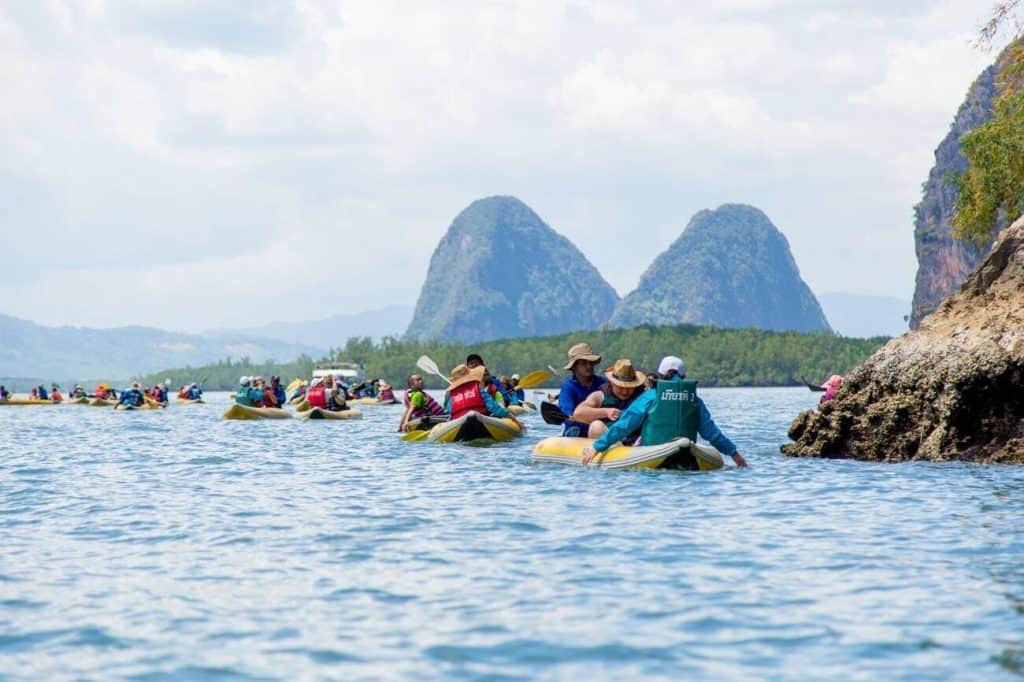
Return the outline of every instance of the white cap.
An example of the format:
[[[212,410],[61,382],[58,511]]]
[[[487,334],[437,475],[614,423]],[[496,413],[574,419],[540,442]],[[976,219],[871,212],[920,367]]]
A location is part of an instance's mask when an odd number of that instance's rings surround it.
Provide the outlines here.
[[[520,379],[520,375],[516,373],[517,374],[512,374],[510,378],[513,381],[517,381]]]
[[[666,356],[661,361],[658,367],[658,373],[662,376],[667,375],[670,371],[675,370],[678,374],[681,377],[685,376],[685,366],[682,360],[676,356]]]
[[[251,382],[251,378],[248,376],[242,376],[239,381],[240,385],[244,385],[242,386],[249,385]]]

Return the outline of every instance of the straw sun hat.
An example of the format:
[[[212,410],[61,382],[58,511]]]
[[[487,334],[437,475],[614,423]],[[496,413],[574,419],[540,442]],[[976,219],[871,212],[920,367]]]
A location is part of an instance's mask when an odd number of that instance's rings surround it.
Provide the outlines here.
[[[646,380],[646,374],[635,369],[631,361],[627,359],[620,359],[615,362],[614,366],[605,373],[608,380],[614,385],[625,388],[635,388],[644,384]]]
[[[447,389],[449,391],[464,384],[474,381],[478,382],[483,380],[486,370],[485,366],[480,366],[470,369],[465,364],[461,364],[454,367],[449,378],[451,382]]]
[[[566,370],[571,370],[576,362],[580,360],[585,360],[596,363],[601,362],[601,356],[593,352],[590,345],[586,343],[580,343],[571,347],[568,352],[569,362],[564,368]]]

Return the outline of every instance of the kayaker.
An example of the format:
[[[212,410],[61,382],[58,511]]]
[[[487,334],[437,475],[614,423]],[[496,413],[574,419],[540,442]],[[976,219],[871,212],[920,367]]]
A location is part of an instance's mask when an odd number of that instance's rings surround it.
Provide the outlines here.
[[[59,390],[59,386],[54,382],[51,386],[50,398],[53,402],[58,403],[63,402],[63,397]]]
[[[165,388],[161,383],[153,386],[151,393],[151,397],[157,404],[166,405],[168,401],[168,396]]]
[[[271,394],[274,404],[273,406],[279,407],[283,407],[286,400],[286,396],[284,388],[280,382],[280,377],[276,375],[271,375],[270,383],[266,390],[267,393]]]
[[[307,394],[307,399],[311,407],[317,407],[331,411],[343,411],[348,409],[345,393],[338,386],[330,374],[321,379],[315,379]]]
[[[188,388],[186,394],[187,399],[192,400],[197,400],[201,399],[202,395],[202,391],[194,381]]]
[[[392,403],[397,402],[393,389],[389,383],[385,380],[381,380],[379,386],[379,393],[377,397],[377,400],[383,403]]]
[[[144,395],[139,383],[137,381],[132,383],[131,387],[121,392],[120,404],[137,408],[144,404]]]
[[[598,438],[605,433],[609,425],[618,420],[621,415],[646,389],[646,374],[635,369],[630,359],[619,359],[605,374],[607,381],[600,389],[590,394],[576,409],[572,415],[574,421],[589,424],[587,438]],[[622,442],[627,445],[632,445],[640,435],[639,428],[623,437]]]
[[[29,393],[29,400],[37,400],[39,399],[38,394],[38,389],[36,388],[32,388]]]
[[[504,402],[504,397],[502,394],[502,387],[498,379],[490,375],[490,374],[480,354],[472,353],[467,356],[465,364],[470,370],[480,367],[484,367],[485,373],[484,382],[488,392],[496,401]]]
[[[36,390],[37,396],[39,400],[50,400],[47,392],[41,383]]]
[[[507,406],[522,404],[522,400],[515,388],[515,383],[511,377],[502,375],[499,379],[499,383],[504,404]]]
[[[444,407],[424,391],[424,380],[420,374],[410,374],[407,378],[407,389],[403,398],[403,403],[406,408],[399,425],[398,431],[403,432],[408,430],[409,422],[419,420],[429,416],[438,416],[444,414]]]
[[[724,455],[730,455],[738,468],[745,468],[747,463],[734,444],[717,426],[702,399],[696,395],[696,381],[684,381],[686,375],[683,361],[675,356],[665,356],[658,367],[659,380],[655,388],[646,390],[608,427],[606,432],[591,445],[583,449],[582,463],[587,466],[598,453],[603,453],[630,434],[639,429],[641,433],[641,444],[645,446],[662,444],[683,436],[695,441],[698,434]]]
[[[11,397],[11,393],[6,389],[4,385],[0,385],[0,401],[8,401]]]
[[[607,381],[604,377],[595,374],[595,367],[601,360],[601,355],[593,353],[589,343],[577,343],[568,350],[568,364],[563,368],[573,372],[562,384],[558,398],[558,406],[562,413],[571,417],[579,404],[583,402],[593,392],[601,388]],[[569,437],[582,437],[588,432],[589,424],[570,419],[564,422],[562,435]]]
[[[511,384],[519,405],[525,401],[525,389],[520,388],[516,390],[515,386],[519,383],[521,376],[517,373],[513,373],[510,378]]]
[[[840,375],[833,375],[820,386],[826,390],[820,399],[819,406],[834,399],[838,391],[841,387],[843,383],[843,377]]]
[[[368,397],[366,394],[366,381],[361,381],[350,388],[349,392],[352,398],[359,399],[364,397]]]
[[[308,383],[302,380],[288,400],[292,402],[297,402],[306,395],[308,388]]]
[[[76,384],[72,390],[71,397],[77,399],[86,397],[86,393],[84,389],[81,385]]]
[[[512,419],[523,429],[524,425],[493,399],[485,389],[484,379],[486,371],[482,365],[470,370],[466,364],[461,364],[453,368],[450,378],[451,383],[446,390],[445,411],[451,414],[451,420],[458,419],[469,412],[474,411],[486,416]]]
[[[240,405],[252,407],[262,407],[263,391],[253,386],[253,378],[248,376],[242,376],[239,380],[240,385],[235,397],[235,402]]]

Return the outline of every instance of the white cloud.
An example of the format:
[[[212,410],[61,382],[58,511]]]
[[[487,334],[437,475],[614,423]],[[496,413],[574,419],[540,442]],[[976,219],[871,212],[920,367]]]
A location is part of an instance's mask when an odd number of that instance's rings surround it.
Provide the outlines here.
[[[0,11],[0,79],[5,83],[5,105],[0,112],[0,205],[6,218],[0,311],[44,321],[110,325],[137,322],[174,328],[220,326],[325,315],[415,299],[434,246],[455,215],[473,199],[493,194],[516,194],[577,243],[623,294],[658,251],[672,242],[695,211],[732,200],[761,206],[787,235],[803,274],[813,288],[910,297],[914,270],[911,212],[937,146],[970,82],[990,57],[973,52],[964,41],[980,18],[962,3],[831,3],[740,0],[713,3],[525,2],[508,4],[257,2],[179,0],[157,4],[109,0],[7,4]],[[116,297],[61,282],[114,280],[136,285]],[[620,258],[623,233],[635,238],[627,264]]]

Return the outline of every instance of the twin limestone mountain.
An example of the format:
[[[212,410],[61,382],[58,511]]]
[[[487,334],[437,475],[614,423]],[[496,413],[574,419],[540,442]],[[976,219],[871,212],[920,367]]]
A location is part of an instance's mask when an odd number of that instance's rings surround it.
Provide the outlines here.
[[[608,319],[619,296],[574,244],[548,226],[530,208],[516,198],[498,196],[475,201],[456,217],[434,252],[407,335],[416,338],[471,342],[493,339],[556,334],[576,330],[596,329]]]
[[[810,332],[831,330],[816,298],[801,278],[785,237],[760,210],[747,205],[726,204],[715,210],[703,210],[694,216],[679,238],[665,252],[658,256],[642,277],[637,289],[620,301],[610,321],[611,326],[629,327],[641,324],[668,324],[691,323],[735,328],[752,327],[768,330]]]
[[[605,325],[624,326],[689,323],[774,330],[831,331],[817,300],[800,277],[785,238],[759,209],[731,204],[698,213],[670,249],[658,257],[644,275],[638,288],[622,301],[595,268],[572,243],[545,224],[530,208],[514,197],[493,197],[476,201],[458,215],[435,250],[407,337],[469,342],[597,329]]]

